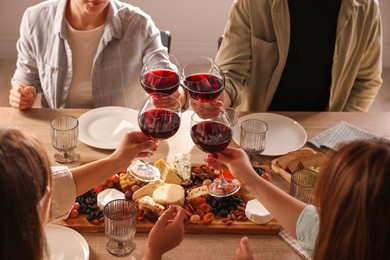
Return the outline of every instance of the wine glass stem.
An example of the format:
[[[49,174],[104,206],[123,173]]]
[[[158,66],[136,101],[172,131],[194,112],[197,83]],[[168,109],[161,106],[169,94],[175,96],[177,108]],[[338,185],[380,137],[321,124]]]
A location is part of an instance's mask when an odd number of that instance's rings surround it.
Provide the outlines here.
[[[227,182],[225,178],[224,177],[223,173],[221,171],[220,176],[220,181],[218,183],[218,188],[222,188],[226,186],[227,184]]]

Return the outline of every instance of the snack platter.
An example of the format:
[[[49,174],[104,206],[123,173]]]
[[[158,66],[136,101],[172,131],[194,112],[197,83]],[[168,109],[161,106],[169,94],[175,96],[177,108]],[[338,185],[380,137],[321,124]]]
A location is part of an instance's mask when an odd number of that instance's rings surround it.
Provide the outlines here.
[[[185,224],[185,229],[186,233],[222,234],[262,234],[267,235],[279,233],[281,227],[279,223],[274,219],[264,224],[256,224],[247,219],[245,216],[244,204],[252,198],[249,193],[243,187],[235,196],[240,198],[243,203],[236,202],[240,210],[233,210],[229,209],[229,214],[213,214],[213,219],[211,223],[206,223],[201,220],[197,223],[193,223],[189,218]],[[86,219],[86,214],[77,214],[77,215],[60,221],[60,225],[71,228],[79,232],[104,232],[104,221],[98,220],[91,221]],[[137,232],[142,233],[147,233],[150,231],[154,224],[152,219],[137,216]],[[185,190],[186,198],[183,207],[189,212],[196,214],[198,213],[198,209],[191,203],[187,199],[195,189],[202,189],[202,183]],[[163,161],[159,168],[162,176],[168,182],[175,182],[176,175],[172,178],[173,174],[167,164]],[[190,163],[191,172],[195,172],[201,169],[210,173],[210,170],[203,165]],[[132,199],[134,202],[134,197],[141,192],[135,193],[134,191]],[[135,200],[136,204],[141,203],[139,197]],[[145,185],[138,190],[145,189],[146,183]],[[141,206],[138,207],[142,210],[138,211],[142,212],[143,210]],[[211,201],[209,197],[207,201]],[[146,192],[142,191],[143,195]],[[118,182],[117,187],[120,186]],[[102,186],[104,190],[106,187]],[[126,195],[127,198],[131,196]]]

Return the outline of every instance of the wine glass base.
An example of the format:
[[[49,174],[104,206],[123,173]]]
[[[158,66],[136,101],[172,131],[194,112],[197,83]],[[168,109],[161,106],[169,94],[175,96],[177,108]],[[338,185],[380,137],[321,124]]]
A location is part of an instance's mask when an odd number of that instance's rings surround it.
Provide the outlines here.
[[[140,180],[144,182],[152,182],[156,181],[160,179],[160,171],[155,167],[140,160],[137,160],[130,165],[127,170],[131,175]]]
[[[229,178],[225,178],[226,182],[224,183],[220,183],[220,179],[215,181],[208,186],[208,191],[211,196],[218,197],[226,197],[231,195],[239,191],[240,187],[240,183],[235,179]]]
[[[130,253],[135,249],[136,245],[133,240],[131,240],[124,242],[118,242],[111,240],[109,240],[106,246],[107,251],[111,254],[117,256],[122,256],[126,255]]]
[[[69,163],[74,162],[80,159],[80,155],[75,151],[70,151],[72,152],[68,152],[64,153],[64,152],[54,154],[54,159],[59,163]]]

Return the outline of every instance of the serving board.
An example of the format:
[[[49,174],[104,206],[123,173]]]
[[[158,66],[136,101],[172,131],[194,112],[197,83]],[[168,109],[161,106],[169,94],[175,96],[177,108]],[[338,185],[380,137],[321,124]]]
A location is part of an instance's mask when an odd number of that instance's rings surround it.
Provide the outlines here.
[[[257,234],[270,235],[279,233],[281,227],[279,223],[274,219],[266,224],[255,224],[249,221],[241,222],[235,221],[229,226],[223,223],[221,219],[216,218],[210,225],[206,225],[202,223],[194,224],[189,222],[185,224],[185,229],[186,233],[191,233],[195,234],[199,233],[208,234],[253,234],[251,235]],[[93,224],[86,220],[85,215],[80,215],[76,218],[70,218],[60,221],[60,225],[62,225],[73,229],[79,232],[104,232],[104,223],[97,224]],[[148,233],[151,229],[154,224],[146,220],[143,221],[137,221],[137,232],[142,233]]]
[[[202,223],[202,221],[196,224],[192,223],[189,220],[185,225],[185,229],[186,233],[220,234],[262,234],[267,235],[280,233],[281,225],[274,219],[265,224],[256,224],[248,220],[244,221],[235,221],[230,225],[225,224],[220,216],[216,216],[211,224],[207,225]],[[59,221],[59,224],[73,229],[79,232],[104,232],[104,223],[95,224],[87,220],[85,214],[81,214],[75,218],[70,218]],[[146,219],[140,221],[137,220],[137,232],[142,233],[148,233],[152,228],[154,224]],[[242,187],[240,191],[241,196],[246,202],[253,198],[249,192]],[[193,164],[193,166],[200,166],[197,164]]]

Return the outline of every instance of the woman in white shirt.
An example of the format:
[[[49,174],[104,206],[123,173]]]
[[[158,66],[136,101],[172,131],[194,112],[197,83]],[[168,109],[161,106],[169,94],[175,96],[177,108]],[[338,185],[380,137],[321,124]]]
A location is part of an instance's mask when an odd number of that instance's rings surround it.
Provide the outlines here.
[[[44,224],[48,219],[67,215],[75,200],[76,196],[80,195],[114,174],[127,168],[128,164],[134,157],[147,155],[142,151],[153,150],[157,147],[156,141],[148,138],[140,132],[127,133],[123,138],[119,147],[108,157],[70,170],[66,166],[56,167],[52,174],[47,154],[42,144],[34,137],[26,134],[16,129],[0,129],[0,194],[3,212],[0,216],[0,259],[24,259],[41,260],[47,256],[47,245],[44,234]],[[183,238],[184,232],[183,220],[186,214],[180,207],[170,207],[160,218],[150,233],[144,259],[160,259],[163,253],[178,245]],[[169,240],[164,236],[159,236],[164,233],[169,235]]]

